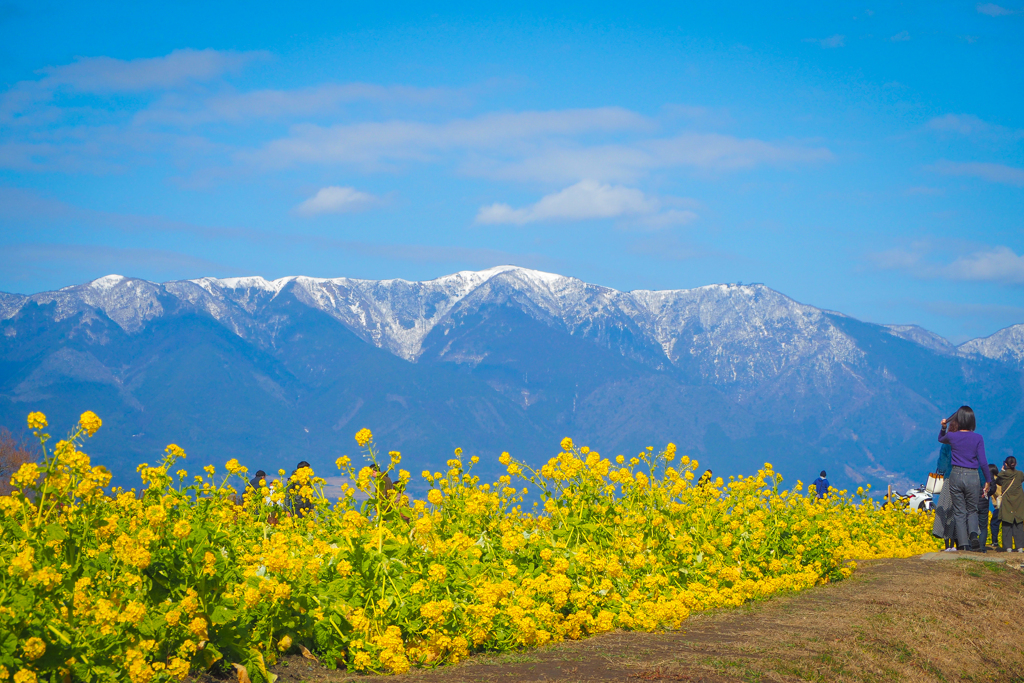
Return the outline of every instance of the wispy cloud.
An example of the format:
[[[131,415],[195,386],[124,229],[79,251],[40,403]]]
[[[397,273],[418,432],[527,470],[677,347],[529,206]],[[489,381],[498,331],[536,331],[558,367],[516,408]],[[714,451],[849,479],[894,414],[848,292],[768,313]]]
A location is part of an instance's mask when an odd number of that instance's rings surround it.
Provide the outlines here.
[[[760,166],[786,167],[832,161],[834,157],[828,148],[790,143],[778,143],[719,134],[684,133],[677,136],[636,141],[630,144],[611,144],[586,146],[548,145],[542,150],[530,150],[520,159],[509,159],[512,154],[499,158],[478,156],[463,166],[466,173],[505,180],[552,182],[563,182],[589,178],[609,182],[633,182],[655,170],[688,167],[704,173],[719,173],[750,169]]]
[[[102,95],[157,92],[210,81],[240,70],[253,61],[268,56],[266,52],[243,52],[182,49],[158,57],[123,60],[104,56],[96,57],[80,57],[70,64],[47,67],[39,71],[42,78],[18,82],[0,95],[0,122],[13,123],[23,119],[33,123],[58,120],[62,113],[59,109],[46,108],[57,92],[63,91]],[[75,108],[79,117],[89,111]]]
[[[395,161],[430,160],[438,153],[463,150],[493,150],[554,137],[574,138],[589,133],[633,131],[654,128],[654,122],[629,110],[616,107],[605,108],[486,114],[472,119],[456,119],[440,124],[414,121],[371,122],[328,126],[305,124],[294,127],[290,136],[273,141],[260,150],[247,154],[245,158],[270,166],[286,166],[298,163],[347,163],[379,165]]]
[[[933,250],[926,244],[914,244],[909,248],[896,248],[871,255],[871,260],[877,268],[885,270],[901,270],[921,279],[944,279],[958,281],[990,282],[1008,285],[1024,285],[1024,257],[1005,246],[990,247],[961,255],[949,262],[943,262],[932,258]]]
[[[652,227],[662,227],[686,223],[696,219],[697,215],[690,210],[670,209],[662,212],[663,202],[657,198],[649,196],[640,190],[619,185],[603,184],[593,180],[584,180],[558,192],[547,195],[534,204],[517,209],[503,203],[497,203],[480,208],[476,218],[477,224],[509,224],[520,225],[543,221],[575,221],[639,217]]]
[[[825,147],[740,138],[722,134],[685,133],[667,137],[651,137],[658,123],[633,112],[618,108],[593,109],[493,114],[435,124],[412,121],[349,124],[332,126],[302,125],[293,128],[292,133],[240,158],[272,168],[306,164],[351,165],[368,170],[387,170],[404,163],[435,163],[444,159],[458,159],[463,173],[500,179],[536,182],[574,182],[584,179],[628,183],[655,169],[689,167],[716,172],[753,168],[760,165],[782,166],[830,161],[834,155]],[[607,144],[580,144],[581,138],[606,135],[639,137],[632,142]]]
[[[246,52],[183,49],[173,51],[165,56],[124,60],[107,57],[80,57],[70,64],[46,68],[41,71],[45,76],[38,84],[49,89],[65,86],[81,92],[99,93],[120,92],[135,92],[170,89],[194,82],[205,82],[242,69],[255,59],[268,57],[266,52]]]
[[[947,175],[975,177],[990,182],[1010,185],[1018,187],[1024,187],[1024,169],[997,163],[977,162],[954,162],[946,160],[940,160],[929,169]]]
[[[822,39],[814,38],[807,38],[803,39],[803,42],[818,44],[821,47],[825,49],[831,49],[845,46],[845,35],[837,34]]]
[[[295,212],[301,215],[308,216],[343,213],[357,211],[368,208],[378,202],[378,198],[371,194],[359,191],[351,187],[330,186],[321,189],[313,196],[304,201],[295,208]]]
[[[465,91],[443,88],[424,88],[396,85],[386,86],[364,83],[328,83],[290,90],[277,90],[269,89],[221,94],[198,100],[172,95],[164,97],[136,115],[135,122],[140,124],[153,123],[189,127],[220,121],[238,122],[256,120],[273,120],[308,117],[315,118],[338,113],[343,105],[360,102],[383,104],[439,105],[468,104],[469,96]]]
[[[904,30],[890,37],[890,41],[895,42],[901,42],[910,41],[911,37],[908,31]]]
[[[968,114],[954,114],[950,113],[930,120],[925,125],[926,129],[940,133],[956,134],[968,137],[1004,141],[1013,141],[1024,140],[1024,129],[1015,129],[985,121],[976,116]]]
[[[1012,10],[993,3],[984,3],[976,6],[978,12],[992,17],[1007,16],[1021,13],[1021,10]]]
[[[1024,256],[1018,255],[1006,247],[996,247],[990,250],[976,252],[959,257],[951,263],[939,269],[940,275],[955,280],[990,282],[1019,285],[1024,283]]]

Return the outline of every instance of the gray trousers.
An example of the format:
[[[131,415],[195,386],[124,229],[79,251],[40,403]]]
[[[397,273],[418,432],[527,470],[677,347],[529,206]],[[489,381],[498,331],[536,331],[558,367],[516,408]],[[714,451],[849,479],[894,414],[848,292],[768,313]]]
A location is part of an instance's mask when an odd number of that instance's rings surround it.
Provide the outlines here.
[[[1002,532],[1002,546],[1004,550],[1011,550],[1011,536],[1017,550],[1024,548],[1024,523],[1013,523],[1001,522]]]
[[[978,501],[981,489],[977,469],[954,466],[950,478],[946,484],[952,502],[955,536],[958,546],[970,548],[970,534],[979,534],[978,517]]]

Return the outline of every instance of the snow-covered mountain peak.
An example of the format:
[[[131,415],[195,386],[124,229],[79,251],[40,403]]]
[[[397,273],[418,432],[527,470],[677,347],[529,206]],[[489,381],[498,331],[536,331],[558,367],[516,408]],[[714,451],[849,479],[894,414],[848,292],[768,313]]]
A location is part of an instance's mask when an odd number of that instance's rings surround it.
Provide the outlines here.
[[[132,333],[141,329],[147,320],[163,315],[164,310],[159,298],[163,286],[145,280],[117,275],[107,275],[85,284],[66,287],[54,292],[45,292],[28,297],[39,304],[56,304],[55,319],[61,320],[82,311],[99,308],[112,320],[127,332]]]
[[[260,276],[243,276],[228,278],[217,278],[207,277],[191,280],[208,291],[212,288],[236,290],[237,289],[256,289],[277,294],[290,282],[295,279],[293,275],[272,280],[268,280]]]
[[[193,309],[205,311],[240,336],[273,345],[280,318],[263,313],[285,294],[330,316],[369,343],[413,362],[420,358],[425,340],[437,327],[485,307],[510,306],[534,318],[644,362],[686,364],[694,358],[714,359],[701,371],[725,382],[770,375],[812,359],[824,365],[856,361],[862,353],[838,320],[847,317],[798,302],[762,284],[715,284],[689,289],[620,291],[561,275],[507,264],[479,271],[462,271],[425,281],[290,276],[269,280],[260,276],[221,278],[209,277],[158,284],[119,275],[108,275],[85,284],[30,296],[4,295],[0,299],[0,319],[11,318],[27,301],[53,305],[57,320],[98,308],[129,333],[140,330],[148,320],[163,315],[165,304],[176,299]],[[1024,365],[1024,324],[960,346],[959,351]],[[945,355],[958,351],[944,339],[913,325],[890,325],[887,332]]]
[[[99,291],[108,291],[116,286],[126,279],[125,276],[115,274],[111,274],[96,279],[89,283],[88,286]]]
[[[957,350],[965,353],[976,354],[989,358],[1013,364],[1024,369],[1024,324],[1018,324],[1003,329],[988,337],[971,340],[960,345]]]

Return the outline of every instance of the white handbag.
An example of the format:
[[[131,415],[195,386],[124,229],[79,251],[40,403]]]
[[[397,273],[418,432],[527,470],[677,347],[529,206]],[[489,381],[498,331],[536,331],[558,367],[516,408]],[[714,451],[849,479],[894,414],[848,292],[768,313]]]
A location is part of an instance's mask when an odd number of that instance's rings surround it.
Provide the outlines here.
[[[941,492],[944,482],[944,475],[941,473],[929,473],[928,480],[926,486],[926,492],[934,494]]]
[[[992,505],[994,509],[999,509],[1001,505],[1001,500],[1004,492],[1003,487],[995,484],[995,489],[991,498]]]

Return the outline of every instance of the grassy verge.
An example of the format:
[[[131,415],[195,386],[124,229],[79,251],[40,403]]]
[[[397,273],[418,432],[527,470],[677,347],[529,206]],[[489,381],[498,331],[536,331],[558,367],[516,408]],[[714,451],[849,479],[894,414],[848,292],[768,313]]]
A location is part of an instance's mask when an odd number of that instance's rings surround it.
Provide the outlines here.
[[[275,667],[280,683],[352,681],[437,683],[536,681],[685,681],[715,683],[742,681],[915,681],[1024,681],[1024,648],[1018,618],[1024,610],[1024,573],[1018,565],[969,562],[927,562],[909,559],[866,561],[849,580],[767,600],[744,608],[695,615],[680,631],[650,634],[619,631],[576,642],[526,652],[474,657],[459,666],[413,672],[399,677],[356,676],[324,669],[309,661],[292,657]]]

